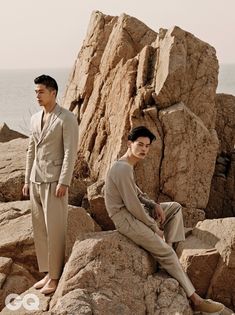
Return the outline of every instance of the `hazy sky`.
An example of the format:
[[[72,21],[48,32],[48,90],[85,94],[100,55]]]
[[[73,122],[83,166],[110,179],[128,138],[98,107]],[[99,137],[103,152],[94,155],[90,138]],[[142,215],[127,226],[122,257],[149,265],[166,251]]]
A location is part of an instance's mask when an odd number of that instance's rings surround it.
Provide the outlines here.
[[[92,10],[99,10],[106,14],[113,15],[119,15],[124,12],[139,19],[157,32],[160,27],[167,28],[177,25],[186,30],[215,47],[220,63],[235,63],[235,0],[152,0],[46,0],[0,0],[0,68],[45,68],[72,67],[86,33],[86,32]]]

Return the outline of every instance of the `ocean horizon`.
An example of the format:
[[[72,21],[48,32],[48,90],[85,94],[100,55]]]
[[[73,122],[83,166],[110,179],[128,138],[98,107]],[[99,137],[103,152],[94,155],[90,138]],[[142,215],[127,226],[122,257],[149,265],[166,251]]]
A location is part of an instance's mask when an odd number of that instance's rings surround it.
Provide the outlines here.
[[[9,128],[20,132],[27,135],[29,134],[29,124],[31,115],[40,109],[36,101],[33,82],[34,78],[44,73],[50,75],[56,79],[59,87],[58,96],[59,105],[62,101],[68,81],[70,73],[73,69],[69,68],[58,68],[56,69],[0,69],[0,125],[5,122]],[[235,95],[235,64],[220,64],[217,93],[222,93]]]

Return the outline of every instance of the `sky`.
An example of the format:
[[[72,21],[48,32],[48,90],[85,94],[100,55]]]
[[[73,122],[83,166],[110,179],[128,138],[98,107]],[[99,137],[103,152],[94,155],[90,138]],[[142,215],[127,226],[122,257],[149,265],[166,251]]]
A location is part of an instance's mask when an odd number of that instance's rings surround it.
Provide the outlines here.
[[[118,15],[125,13],[137,18],[157,32],[160,28],[169,28],[176,25],[192,33],[202,40],[207,42],[216,48],[218,58],[220,63],[235,63],[235,24],[234,20],[235,0],[155,0],[39,0],[0,0],[0,69],[57,68],[63,68],[72,67],[84,40],[92,11],[97,10],[109,15]]]

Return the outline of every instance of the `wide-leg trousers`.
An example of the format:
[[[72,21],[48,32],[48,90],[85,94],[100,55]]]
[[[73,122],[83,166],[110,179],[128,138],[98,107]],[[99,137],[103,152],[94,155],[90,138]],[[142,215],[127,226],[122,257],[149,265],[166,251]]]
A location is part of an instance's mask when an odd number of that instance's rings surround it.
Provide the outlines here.
[[[57,182],[53,182],[51,183],[31,183],[30,190],[30,196],[32,212],[32,221],[35,247],[39,269],[40,272],[48,272],[51,279],[59,279],[63,270],[65,254],[65,243],[67,226],[68,202],[68,191],[65,196],[59,198],[55,196]]]
[[[159,264],[174,278],[175,278],[184,289],[188,297],[189,297],[196,291],[190,280],[184,271],[175,252],[172,247],[166,243],[173,243],[181,241],[185,239],[182,212],[182,208],[180,204],[176,202],[166,202],[160,204],[166,215],[166,219],[163,227],[164,229],[164,235],[165,241],[149,227],[134,217],[126,208],[122,208],[119,212],[112,216],[112,219],[118,231],[122,234],[129,238],[138,245],[150,252]]]

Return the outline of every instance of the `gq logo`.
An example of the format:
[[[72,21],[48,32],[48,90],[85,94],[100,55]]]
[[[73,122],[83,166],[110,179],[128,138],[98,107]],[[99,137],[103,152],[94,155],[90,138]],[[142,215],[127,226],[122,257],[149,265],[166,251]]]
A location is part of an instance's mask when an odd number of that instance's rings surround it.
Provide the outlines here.
[[[39,303],[40,305],[39,298],[34,294],[26,294],[25,296],[21,297],[20,295],[13,293],[7,296],[5,300],[5,304],[8,309],[13,311],[17,310],[22,306],[27,310],[39,310]]]

